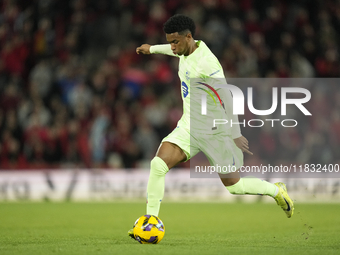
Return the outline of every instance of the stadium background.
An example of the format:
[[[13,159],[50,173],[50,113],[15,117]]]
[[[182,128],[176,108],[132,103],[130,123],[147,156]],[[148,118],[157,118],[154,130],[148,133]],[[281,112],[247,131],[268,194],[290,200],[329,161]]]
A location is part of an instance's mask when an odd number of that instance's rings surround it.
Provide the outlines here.
[[[1,199],[42,199],[61,185],[65,194],[56,196],[70,198],[72,191],[82,178],[91,182],[77,193],[81,194],[88,189],[109,191],[99,198],[109,198],[144,197],[149,163],[163,137],[172,131],[182,113],[181,91],[177,74],[177,60],[164,56],[142,56],[135,53],[135,48],[143,43],[155,44],[166,42],[161,25],[175,13],[186,14],[193,18],[197,27],[195,39],[203,39],[219,59],[228,78],[258,77],[279,78],[336,78],[340,76],[339,48],[340,18],[340,1],[300,0],[257,0],[169,1],[49,0],[2,0],[0,6],[0,142],[0,169]],[[296,128],[273,131],[269,129],[243,130],[243,134],[248,138],[254,156],[245,158],[248,165],[267,164],[278,165],[283,162],[322,163],[340,163],[340,90],[338,85],[326,87],[312,87],[312,99],[307,106],[312,108],[313,116]],[[339,199],[339,180],[325,180],[321,182],[304,180],[303,189],[308,190],[310,200],[317,193]],[[179,172],[173,171],[170,189],[179,192],[179,196],[189,197],[188,188],[195,190],[189,183],[179,184],[189,163],[178,165]],[[100,178],[96,185],[90,181],[99,174]],[[255,118],[248,112],[244,118],[249,119]],[[291,188],[300,186],[295,183],[288,183]],[[266,93],[259,88],[258,94]]]

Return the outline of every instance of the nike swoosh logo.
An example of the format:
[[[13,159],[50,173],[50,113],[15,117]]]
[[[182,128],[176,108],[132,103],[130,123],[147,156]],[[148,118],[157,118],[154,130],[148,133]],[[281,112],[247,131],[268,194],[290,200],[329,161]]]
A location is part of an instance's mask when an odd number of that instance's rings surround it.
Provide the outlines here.
[[[290,211],[291,209],[289,204],[284,197],[283,198],[287,205],[287,210],[285,211]]]

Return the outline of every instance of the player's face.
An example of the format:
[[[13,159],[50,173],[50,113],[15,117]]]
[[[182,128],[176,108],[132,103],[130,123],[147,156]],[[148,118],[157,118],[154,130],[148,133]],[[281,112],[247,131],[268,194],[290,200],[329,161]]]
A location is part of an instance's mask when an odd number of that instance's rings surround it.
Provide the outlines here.
[[[166,34],[166,38],[168,42],[169,42],[171,46],[171,50],[172,50],[174,54],[187,56],[189,51],[189,43],[191,35],[192,34],[182,35],[178,34],[178,32],[170,34]]]

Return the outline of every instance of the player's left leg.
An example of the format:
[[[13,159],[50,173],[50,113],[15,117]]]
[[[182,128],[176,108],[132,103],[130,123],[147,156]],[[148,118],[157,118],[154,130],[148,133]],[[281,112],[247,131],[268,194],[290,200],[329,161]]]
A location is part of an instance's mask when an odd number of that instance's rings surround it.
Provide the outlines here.
[[[230,137],[223,135],[217,134],[215,135],[207,135],[201,137],[201,148],[202,150],[209,160],[210,164],[214,166],[227,167],[228,171],[219,173],[220,178],[223,183],[231,194],[235,194],[242,195],[246,194],[257,195],[267,195],[273,197],[277,203],[285,212],[288,218],[292,216],[294,209],[293,203],[287,193],[287,189],[283,183],[278,183],[274,184],[257,178],[247,177],[240,178],[239,170],[243,164],[243,152],[238,148]]]
[[[256,178],[248,177],[240,178],[239,171],[228,174],[219,174],[221,180],[231,194],[235,194],[242,195],[246,194],[257,195],[267,195],[273,197],[276,201],[279,206],[283,209],[289,219],[293,214],[294,210],[294,206],[293,202],[289,196],[287,192],[286,185],[280,182],[273,184],[264,180]]]
[[[228,174],[218,174],[222,182],[226,187],[231,194],[242,194],[262,195],[266,195],[274,197],[279,193],[279,189],[276,185],[260,179],[256,178],[248,177],[240,178],[239,170]]]

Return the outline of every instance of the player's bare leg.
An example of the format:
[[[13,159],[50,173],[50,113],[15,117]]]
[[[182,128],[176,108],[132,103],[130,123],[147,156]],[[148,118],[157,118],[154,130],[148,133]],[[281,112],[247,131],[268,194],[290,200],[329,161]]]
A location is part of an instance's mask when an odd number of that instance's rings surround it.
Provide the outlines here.
[[[219,176],[221,180],[225,187],[231,186],[237,183],[240,179],[240,174],[238,169],[237,171],[227,174],[219,174]]]
[[[288,218],[292,217],[294,210],[294,205],[287,192],[286,186],[282,183],[277,183],[273,184],[261,179],[248,177],[240,178],[239,170],[235,171],[235,172],[227,174],[219,174],[221,180],[223,184],[224,184],[231,194],[237,194],[241,195],[245,194],[260,195],[267,195],[273,197],[277,203],[285,212]]]
[[[187,158],[186,154],[184,153],[182,149],[175,144],[168,142],[163,142],[159,147],[156,153],[156,157],[160,157],[167,165],[169,169],[170,169],[175,166],[181,162],[185,161]]]

